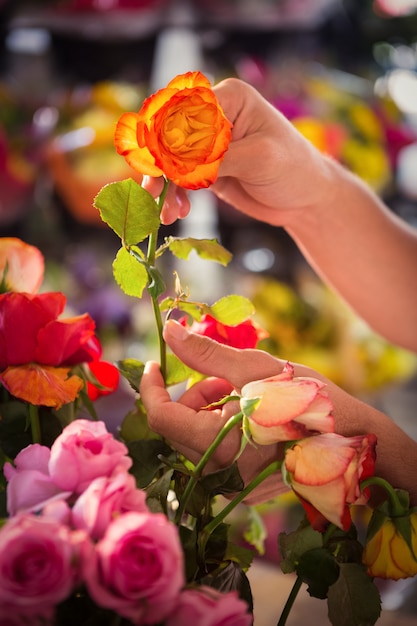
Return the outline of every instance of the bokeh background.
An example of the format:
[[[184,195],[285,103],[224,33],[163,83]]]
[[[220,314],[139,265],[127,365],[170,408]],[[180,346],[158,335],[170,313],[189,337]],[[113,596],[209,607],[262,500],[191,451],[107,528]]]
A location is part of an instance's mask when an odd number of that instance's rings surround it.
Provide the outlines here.
[[[143,99],[180,72],[200,69],[214,82],[235,75],[254,85],[318,148],[331,154],[371,185],[393,211],[417,228],[417,14],[414,0],[31,0],[0,0],[0,236],[16,236],[39,247],[46,257],[45,290],[63,290],[72,312],[88,312],[94,317],[107,359],[149,358],[155,349],[148,303],[124,296],[112,278],[111,264],[119,246],[118,238],[102,223],[93,203],[94,195],[108,182],[136,175],[113,150],[114,125],[122,112],[139,108]],[[256,307],[257,321],[270,333],[261,346],[280,357],[309,364],[348,390],[382,409],[417,439],[416,356],[384,341],[355,316],[314,274],[284,231],[242,216],[229,206],[219,204],[209,190],[191,193],[192,215],[168,229],[166,234],[217,238],[234,256],[228,268],[216,268],[198,258],[178,269],[193,296],[210,302],[232,291],[251,297]],[[289,523],[291,504],[276,501],[259,508],[267,529],[271,531],[253,574],[256,626],[273,626],[289,583],[280,579],[276,531]],[[414,624],[417,618],[416,585],[411,581],[383,586],[384,625]],[[122,388],[116,398],[101,407],[115,429],[131,406],[131,390]],[[300,601],[289,626],[308,623],[312,614],[325,625],[325,605],[305,598]]]

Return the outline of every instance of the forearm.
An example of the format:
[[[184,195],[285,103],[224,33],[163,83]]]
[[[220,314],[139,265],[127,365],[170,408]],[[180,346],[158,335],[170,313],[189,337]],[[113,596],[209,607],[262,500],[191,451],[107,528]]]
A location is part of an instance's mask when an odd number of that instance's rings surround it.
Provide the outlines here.
[[[417,442],[409,436],[389,417],[373,407],[358,400],[352,401],[352,397],[330,382],[329,391],[334,404],[335,429],[337,433],[347,437],[372,433],[376,435],[377,439],[375,475],[387,480],[394,488],[403,489],[409,492],[412,505],[417,506]]]
[[[329,161],[331,172],[323,205],[287,214],[288,222],[285,227],[309,262],[326,283],[331,285],[372,328],[393,343],[417,352],[417,232],[397,217],[359,180],[336,163]]]

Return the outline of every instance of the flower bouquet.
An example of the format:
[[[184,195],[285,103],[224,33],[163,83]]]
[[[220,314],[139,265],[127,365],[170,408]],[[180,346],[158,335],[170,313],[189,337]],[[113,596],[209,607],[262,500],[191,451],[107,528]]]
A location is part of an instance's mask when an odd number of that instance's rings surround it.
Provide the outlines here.
[[[296,573],[294,588],[285,606],[277,608],[277,624],[284,626],[298,591],[304,582],[312,596],[328,600],[330,623],[340,626],[375,624],[380,614],[380,597],[373,577],[401,578],[417,574],[417,513],[409,508],[408,496],[373,475],[377,438],[372,434],[348,438],[335,434],[332,405],[321,380],[296,377],[289,362],[280,375],[246,384],[239,394],[221,397],[211,410],[233,401],[236,411],[195,464],[149,428],[139,389],[145,363],[129,358],[114,364],[104,361],[92,318],[87,314],[69,318],[64,317],[65,297],[62,293],[40,293],[45,263],[40,250],[15,238],[0,239],[0,376],[1,390],[0,451],[3,468],[2,497],[3,523],[0,532],[0,625],[19,626],[81,625],[248,626],[253,622],[253,600],[247,574],[256,550],[230,540],[228,517],[265,479],[279,475],[299,499],[306,513],[295,530],[279,536],[283,572]],[[166,386],[199,384],[203,375],[185,366],[174,354],[168,354],[162,333],[165,320],[174,316],[197,331],[239,348],[255,347],[261,334],[252,320],[254,310],[251,301],[234,293],[211,304],[193,301],[176,272],[170,289],[160,269],[160,258],[167,253],[186,260],[192,250],[203,258],[226,265],[231,256],[217,241],[168,237],[159,243],[160,212],[170,183],[193,190],[211,185],[231,138],[231,127],[203,74],[196,72],[175,77],[168,86],[147,99],[138,113],[123,113],[115,132],[116,149],[140,173],[164,180],[157,200],[132,179],[108,184],[93,201],[103,220],[120,238],[122,244],[112,267],[115,279],[125,293],[136,298],[149,297],[159,344],[160,367]],[[96,413],[94,400],[117,389],[121,375],[137,394],[128,424],[134,423],[134,438],[123,425],[115,436]],[[245,485],[237,463],[247,445],[261,446],[282,441],[284,453]],[[352,520],[352,508],[366,505],[373,482],[383,486],[388,498],[372,513],[363,546]],[[210,458],[222,441],[240,428],[241,446],[232,465],[208,472]],[[252,544],[256,546],[257,528],[252,528]]]

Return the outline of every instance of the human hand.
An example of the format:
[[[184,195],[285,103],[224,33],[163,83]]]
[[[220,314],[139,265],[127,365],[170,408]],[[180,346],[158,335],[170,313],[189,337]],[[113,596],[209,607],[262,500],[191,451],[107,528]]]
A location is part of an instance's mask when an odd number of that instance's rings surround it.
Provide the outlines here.
[[[295,128],[289,121],[254,88],[239,79],[230,78],[220,82],[213,89],[228,119],[233,123],[232,140],[219,169],[218,179],[210,189],[222,200],[252,217],[275,225],[286,226],[299,217],[298,213],[314,206],[318,207],[329,201],[331,186],[326,184],[332,177],[333,162],[325,157],[305,138]],[[168,224],[187,215],[191,208],[186,191],[171,184],[161,215],[162,223]],[[142,185],[156,197],[162,189],[162,179],[151,179],[146,177]]]
[[[176,401],[172,400],[165,386],[158,364],[153,362],[147,363],[140,387],[141,396],[147,412],[150,428],[160,434],[185,456],[196,464],[227,420],[240,410],[238,402],[229,402],[220,407],[210,410],[204,407],[236,391],[240,392],[243,385],[255,379],[262,379],[281,372],[286,362],[259,350],[240,350],[223,345],[205,337],[194,334],[171,319],[165,324],[164,337],[170,347],[184,363],[210,377],[192,386]],[[283,457],[283,444],[259,446],[248,445],[239,459],[238,468],[246,485],[272,462]],[[226,437],[216,451],[207,469],[213,471],[231,465],[240,448],[242,432],[240,428],[235,428]],[[272,498],[285,489],[278,473],[263,482],[247,499],[246,503],[253,504]],[[311,375],[311,370],[297,365],[299,375]]]

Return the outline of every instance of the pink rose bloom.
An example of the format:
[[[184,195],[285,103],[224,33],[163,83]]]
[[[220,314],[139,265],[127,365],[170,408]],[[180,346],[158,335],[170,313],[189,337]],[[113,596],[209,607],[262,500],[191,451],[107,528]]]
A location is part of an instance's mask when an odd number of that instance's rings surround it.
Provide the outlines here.
[[[54,626],[54,609],[50,608],[46,610],[39,611],[35,611],[30,610],[26,611],[22,611],[17,607],[13,605],[0,605],[0,626]]]
[[[16,457],[13,465],[5,462],[4,469],[4,475],[8,481],[7,490],[7,510],[10,516],[23,511],[40,511],[48,503],[56,499],[66,499],[71,492],[63,492],[53,481],[49,475],[48,466],[50,455],[50,451],[48,447],[37,444],[32,444],[23,449]]]
[[[239,598],[237,592],[222,593],[210,587],[200,586],[202,587],[186,589],[180,594],[178,602],[171,616],[166,619],[165,626],[182,626],[186,625],[203,626],[250,626],[253,622],[253,616],[249,613],[247,604]]]
[[[85,533],[76,532],[52,520],[29,514],[21,514],[9,519],[0,530],[0,614],[5,611],[2,607],[11,605],[16,607],[16,612],[26,613],[31,612],[35,614],[39,611],[47,611],[66,598],[79,582],[80,562],[91,545]]]
[[[95,557],[85,562],[84,577],[90,595],[99,606],[106,607],[131,620],[137,625],[157,623],[164,620],[175,604],[179,593],[184,584],[184,573],[183,554],[177,528],[162,514],[128,512],[118,517],[110,524],[104,537],[96,544]]]
[[[52,479],[61,489],[79,493],[85,490],[96,477],[110,476],[117,469],[123,469],[127,470],[132,466],[132,461],[128,455],[128,450],[122,442],[118,441],[108,431],[103,421],[92,421],[85,419],[77,419],[66,427],[52,445],[49,463],[49,472]]]
[[[144,491],[136,487],[136,482],[133,476],[123,470],[110,477],[103,477],[95,479],[79,497],[72,508],[72,521],[75,528],[86,530],[92,539],[100,539],[104,534],[111,521],[121,514],[130,511],[144,512],[149,510],[146,504],[146,495]]]
[[[325,383],[313,378],[305,377],[294,377],[294,369],[292,365],[287,363],[281,374],[265,379],[251,382],[242,387],[240,403],[241,409],[247,419],[250,432],[254,441],[259,444],[265,445],[302,438],[318,432],[334,432],[334,420],[332,414],[333,407],[327,393],[324,389]],[[254,402],[258,398],[258,403]]]
[[[375,435],[371,434],[364,436],[346,437],[333,433],[329,433],[307,438],[297,442],[294,446],[286,451],[285,465],[292,488],[300,498],[311,524],[316,530],[323,531],[330,521],[343,530],[348,530],[351,524],[349,504],[365,504],[368,498],[366,493],[361,492],[360,481],[372,476],[374,471],[376,439]]]

